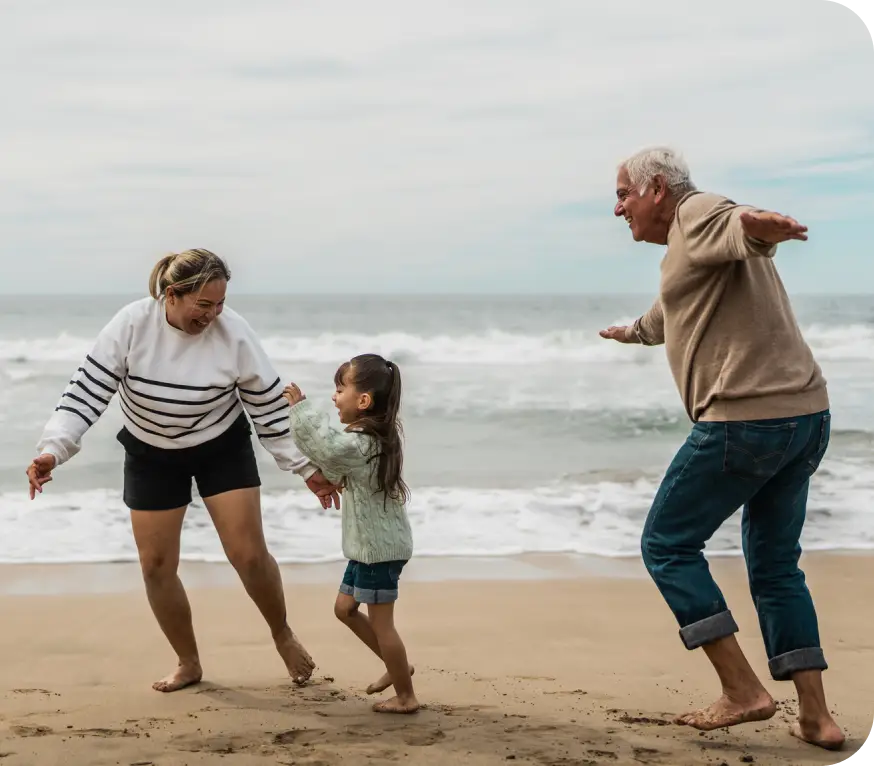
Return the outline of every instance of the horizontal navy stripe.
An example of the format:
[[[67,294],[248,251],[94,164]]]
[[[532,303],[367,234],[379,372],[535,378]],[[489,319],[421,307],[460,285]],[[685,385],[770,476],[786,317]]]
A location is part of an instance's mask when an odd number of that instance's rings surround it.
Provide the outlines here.
[[[160,423],[134,411],[132,404],[124,395],[120,390],[119,397],[122,404],[134,415],[138,418],[157,427],[167,429],[192,429],[197,427],[212,411],[202,414],[193,422],[189,424],[183,424],[179,423],[171,424],[166,424]]]
[[[128,374],[126,379],[158,387],[172,388],[181,390],[202,391],[216,390],[223,391],[234,388],[235,384],[228,386],[219,386],[215,385],[205,386],[198,386],[172,383],[152,380]]]
[[[78,371],[84,374],[91,382],[100,387],[111,394],[115,393],[116,389],[109,386],[93,377],[88,371],[79,366]]]
[[[240,391],[251,396],[261,396],[270,392],[279,384],[281,379],[278,376],[277,379],[268,387],[260,391],[256,391],[239,388]]]
[[[82,382],[78,380],[74,380],[70,383],[77,386],[83,390],[96,400],[108,406],[110,402],[110,399],[105,399],[95,394],[86,386]]]
[[[256,423],[256,426],[259,426],[263,428],[268,428],[278,423],[287,422],[287,417],[282,417],[269,422],[264,424]]]
[[[128,420],[137,428],[146,433],[170,440],[174,440],[195,433],[201,432],[210,428],[220,423],[236,408],[237,404],[236,399],[231,407],[226,410],[218,419],[203,427],[184,431],[174,435],[170,435],[150,430],[139,425],[132,417],[128,416]],[[123,410],[126,408],[122,405]],[[129,414],[125,411],[126,416]]]
[[[267,417],[281,411],[286,411],[290,408],[287,402],[279,407],[264,413],[260,413],[256,415],[252,415],[250,414],[253,419]]]
[[[110,377],[114,379],[118,382],[120,382],[121,378],[113,373],[105,367],[93,359],[90,355],[86,355],[86,360]]]
[[[158,410],[147,407],[139,403],[135,402],[128,396],[127,401],[129,405],[138,409],[152,414],[161,415],[167,417],[187,419],[196,418],[207,415],[215,410],[215,408],[209,408],[204,412],[184,413],[172,413]],[[119,393],[123,392],[131,393],[128,385],[123,380]]]
[[[60,410],[70,412],[75,414],[82,418],[88,425],[89,427],[93,425],[92,421],[81,412],[75,408],[69,407],[62,405],[56,406],[56,411]]]
[[[210,399],[198,401],[182,400],[159,397],[143,393],[134,389],[126,383],[125,387],[129,394],[134,395],[141,398],[164,403],[175,404],[186,406],[202,406],[214,403],[234,392],[232,388]]]
[[[276,403],[278,401],[283,398],[281,393],[273,399],[262,403],[253,402],[241,395],[240,398],[243,402],[251,407],[255,407],[259,408],[269,406]]]
[[[258,439],[268,439],[279,438],[289,434],[291,430],[286,429],[280,432],[269,434],[258,434]]]
[[[63,397],[69,398],[85,406],[91,410],[98,419],[102,413],[85,400],[69,392],[64,392]]]

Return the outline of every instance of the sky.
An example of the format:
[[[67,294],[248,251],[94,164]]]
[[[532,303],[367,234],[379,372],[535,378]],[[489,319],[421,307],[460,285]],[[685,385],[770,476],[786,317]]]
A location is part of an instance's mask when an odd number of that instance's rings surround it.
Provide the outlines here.
[[[684,152],[698,187],[792,215],[810,227],[810,242],[785,245],[777,257],[786,286],[797,292],[866,292],[874,289],[874,257],[869,230],[874,199],[874,45],[866,24],[847,7],[824,0],[774,1],[713,6],[685,1],[600,3],[565,0],[318,1],[130,0],[17,0],[3,4],[0,46],[4,115],[0,123],[0,293],[144,293],[151,265],[167,252],[205,246],[228,258],[234,290],[249,293],[448,293],[655,292],[662,248],[632,242],[625,223],[612,217],[617,163],[641,147],[664,143]]]

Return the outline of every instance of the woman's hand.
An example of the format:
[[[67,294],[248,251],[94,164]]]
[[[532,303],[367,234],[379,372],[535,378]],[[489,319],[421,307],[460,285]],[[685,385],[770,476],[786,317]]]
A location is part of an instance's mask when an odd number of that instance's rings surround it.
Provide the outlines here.
[[[339,510],[340,508],[339,486],[332,483],[322,475],[321,470],[317,470],[306,482],[307,487],[317,496],[324,509],[329,509],[333,503],[334,507]]]
[[[289,383],[284,389],[282,395],[289,403],[292,407],[293,406],[306,399],[305,395],[301,391],[295,383]]]
[[[44,454],[35,458],[26,470],[29,482],[29,492],[31,500],[33,500],[37,492],[42,493],[42,486],[52,480],[51,472],[55,466],[56,462],[55,457],[50,454]]]

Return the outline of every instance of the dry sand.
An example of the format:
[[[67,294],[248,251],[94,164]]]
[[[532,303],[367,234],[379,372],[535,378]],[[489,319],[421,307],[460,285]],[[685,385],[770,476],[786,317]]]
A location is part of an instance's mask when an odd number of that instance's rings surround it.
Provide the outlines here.
[[[807,556],[804,564],[818,605],[829,670],[825,677],[832,708],[851,739],[844,753],[826,753],[791,739],[786,730],[794,712],[792,684],[766,683],[781,705],[773,721],[705,734],[665,723],[671,713],[710,702],[717,690],[704,655],[683,650],[673,619],[637,562],[630,563],[631,578],[558,573],[551,579],[518,578],[470,581],[404,581],[398,623],[417,668],[415,688],[425,707],[417,716],[397,717],[373,714],[362,689],[382,673],[378,662],[332,616],[335,583],[300,583],[300,571],[287,573],[287,597],[294,627],[320,665],[311,684],[299,690],[287,680],[255,608],[222,567],[213,586],[200,577],[190,592],[208,682],[168,696],[150,690],[150,683],[170,670],[174,660],[149,612],[143,593],[118,583],[135,583],[129,567],[101,568],[108,593],[0,596],[3,620],[0,725],[0,766],[199,764],[330,766],[337,764],[535,764],[545,766],[596,764],[834,764],[850,756],[869,735],[874,717],[871,604],[874,600],[874,557],[850,555]],[[756,669],[766,678],[766,663],[740,560],[719,560],[713,566],[742,629],[741,641]],[[22,576],[33,585],[63,579],[66,591],[94,589],[81,568],[0,568],[0,590],[21,592]]]

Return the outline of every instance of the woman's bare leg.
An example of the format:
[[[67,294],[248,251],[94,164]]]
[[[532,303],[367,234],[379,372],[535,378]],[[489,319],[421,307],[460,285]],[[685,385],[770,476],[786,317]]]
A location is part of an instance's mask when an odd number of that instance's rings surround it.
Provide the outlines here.
[[[277,563],[267,549],[263,533],[259,488],[246,488],[226,492],[204,499],[229,561],[236,570],[247,592],[267,622],[277,649],[295,683],[303,684],[310,678],[315,666],[313,660],[295,636],[287,622],[287,612],[281,576]]]
[[[153,685],[154,690],[171,692],[201,681],[202,673],[193,627],[190,605],[186,593],[178,575],[181,530],[186,506],[167,511],[131,511],[131,521],[149,603],[160,627],[178,657],[178,665],[175,671]]]

